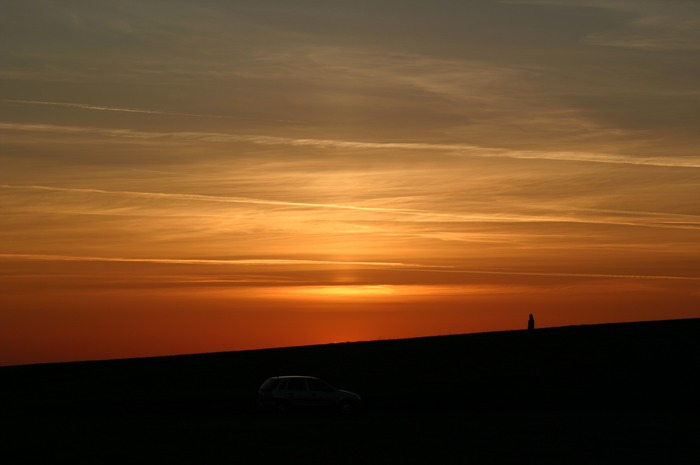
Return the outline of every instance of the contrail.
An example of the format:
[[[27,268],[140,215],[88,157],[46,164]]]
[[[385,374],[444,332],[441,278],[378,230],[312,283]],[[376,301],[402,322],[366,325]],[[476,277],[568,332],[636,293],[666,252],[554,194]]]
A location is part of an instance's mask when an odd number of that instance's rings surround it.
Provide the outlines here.
[[[352,205],[283,201],[251,198],[245,197],[229,197],[195,194],[185,194],[108,190],[87,188],[68,188],[34,185],[0,185],[0,189],[35,190],[106,195],[116,195],[141,198],[205,202],[239,204],[328,209],[409,215],[419,218],[415,221],[435,221],[442,220],[466,222],[538,222],[543,223],[556,222],[611,225],[668,229],[698,229],[699,225],[693,224],[684,225],[663,223],[647,223],[628,221],[598,220],[584,219],[570,217],[506,215],[483,215],[437,212],[429,210],[380,207],[367,207]],[[697,218],[699,215],[646,212],[637,212],[641,216],[649,216],[654,215],[676,217]],[[581,211],[597,211],[630,215],[636,212],[626,211],[583,209],[572,208]],[[549,209],[555,211],[560,211],[563,209]]]
[[[700,218],[700,215],[695,214],[673,213],[657,212],[633,210],[619,210],[611,209],[589,208],[571,207],[572,210],[593,212],[598,213],[607,213],[624,215],[647,216],[663,216],[683,218]]]
[[[269,200],[243,197],[227,197],[196,194],[184,194],[162,193],[127,191],[114,191],[97,189],[79,188],[65,188],[33,185],[27,186],[0,185],[0,188],[7,189],[21,189],[81,193],[112,195],[117,195],[155,199],[164,199],[194,201],[214,202],[221,203],[234,203],[299,207],[325,208],[390,213],[425,213],[417,210],[387,208],[332,204],[297,202]]]
[[[29,105],[38,105],[55,106],[67,108],[73,108],[89,110],[132,113],[177,116],[199,117],[208,118],[225,118],[227,117],[212,115],[172,112],[144,109],[139,108],[121,107],[99,105],[79,103],[42,101],[10,99],[0,99],[1,102],[28,104]]]
[[[346,265],[396,268],[412,272],[448,273],[459,274],[554,277],[595,278],[618,279],[673,280],[700,281],[700,276],[646,275],[587,273],[519,271],[498,270],[498,271],[456,269],[452,266],[427,265],[419,264],[395,262],[349,261],[290,259],[185,259],[104,257],[37,254],[24,254],[0,253],[0,258],[11,259],[46,261],[103,262],[130,263],[145,263],[187,265],[262,265],[277,266],[300,265]]]
[[[187,265],[313,265],[345,265],[402,268],[424,268],[429,269],[452,268],[448,266],[434,266],[408,263],[392,262],[347,261],[292,259],[181,259],[159,258],[136,258],[81,256],[38,254],[24,254],[0,253],[0,258],[43,261],[105,262],[144,263]]]
[[[54,106],[66,108],[74,108],[84,110],[120,112],[157,115],[174,116],[180,116],[201,118],[224,119],[247,120],[260,120],[291,123],[300,124],[300,123],[307,124],[305,121],[285,119],[251,117],[242,116],[218,115],[163,111],[140,108],[111,106],[81,103],[71,102],[62,102],[44,101],[11,99],[0,99],[0,102],[15,103],[29,105],[41,105]]]
[[[243,134],[233,134],[179,131],[170,133],[137,131],[128,129],[106,129],[35,124],[0,123],[0,129],[28,131],[51,132],[74,134],[95,134],[103,136],[140,140],[176,138],[186,140],[195,140],[207,142],[245,142],[262,145],[279,145],[345,149],[376,149],[425,150],[448,152],[453,155],[468,157],[521,159],[530,160],[546,160],[566,162],[579,162],[647,166],[686,168],[700,168],[700,161],[696,158],[634,158],[620,155],[604,153],[542,151],[524,150],[512,150],[463,144],[380,142],[369,142],[323,139],[292,138]],[[176,114],[124,108],[119,110],[146,113]],[[177,115],[212,117],[208,115],[197,115],[179,114]]]
[[[700,277],[694,276],[651,275],[606,274],[598,273],[578,273],[556,272],[541,272],[519,271],[508,271],[468,270],[461,269],[441,270],[424,270],[431,272],[465,274],[494,275],[536,276],[545,277],[564,277],[587,278],[635,279],[645,279],[652,280],[656,279],[667,280],[700,280]],[[406,270],[409,271],[424,271],[422,270]]]

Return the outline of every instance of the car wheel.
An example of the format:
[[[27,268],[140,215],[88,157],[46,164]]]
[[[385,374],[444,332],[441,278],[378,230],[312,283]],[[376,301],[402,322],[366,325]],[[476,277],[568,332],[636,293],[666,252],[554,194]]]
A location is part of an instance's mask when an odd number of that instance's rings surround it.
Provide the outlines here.
[[[276,405],[276,409],[275,409],[278,414],[284,414],[289,413],[291,409],[291,405],[289,402],[283,401],[279,401]]]
[[[351,414],[355,412],[356,410],[356,405],[354,402],[350,401],[345,401],[340,404],[340,412],[344,414]]]

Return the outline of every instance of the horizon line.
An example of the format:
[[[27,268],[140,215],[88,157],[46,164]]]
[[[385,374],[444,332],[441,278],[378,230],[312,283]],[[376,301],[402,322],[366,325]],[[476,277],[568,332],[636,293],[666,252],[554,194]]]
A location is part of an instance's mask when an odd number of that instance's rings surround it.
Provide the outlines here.
[[[236,354],[240,353],[313,347],[321,347],[354,344],[387,343],[406,341],[413,341],[421,339],[446,338],[453,337],[520,332],[529,332],[525,327],[524,328],[510,329],[461,333],[452,333],[396,338],[357,340],[351,340],[339,342],[329,342],[314,344],[304,344],[284,346],[273,346],[250,349],[226,350],[221,351],[180,353],[129,357],[121,357],[98,359],[88,359],[41,362],[34,362],[6,365],[0,365],[0,370],[5,368],[51,366],[62,364],[75,364],[102,363],[131,361],[135,362],[166,358],[185,357],[199,357],[224,354]],[[630,320],[599,323],[585,323],[557,326],[544,326],[536,327],[535,332],[573,328],[608,326],[615,325],[655,324],[700,320],[700,317],[643,320]]]

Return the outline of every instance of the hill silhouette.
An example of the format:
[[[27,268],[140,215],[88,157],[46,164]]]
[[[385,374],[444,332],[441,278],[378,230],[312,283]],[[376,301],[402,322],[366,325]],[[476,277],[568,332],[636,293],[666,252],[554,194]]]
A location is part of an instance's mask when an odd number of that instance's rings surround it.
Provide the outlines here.
[[[698,411],[696,405],[700,351],[700,319],[537,329],[534,333],[514,331],[137,359],[31,365],[0,368],[4,435],[19,444],[31,441],[74,454],[101,454],[96,463],[122,463],[126,453],[132,462],[157,457],[194,463],[229,463],[259,449],[265,458],[281,457],[292,463],[425,463],[467,463],[466,459],[482,460],[502,458],[510,463],[564,463],[619,463],[620,459],[655,457],[677,463],[697,463]],[[320,377],[337,386],[361,394],[366,404],[365,412],[348,419],[330,415],[266,416],[255,411],[256,390],[268,376],[300,373]],[[22,447],[26,457],[38,458],[48,450]],[[366,453],[373,448],[385,451],[376,456]],[[568,457],[571,448],[580,455]]]

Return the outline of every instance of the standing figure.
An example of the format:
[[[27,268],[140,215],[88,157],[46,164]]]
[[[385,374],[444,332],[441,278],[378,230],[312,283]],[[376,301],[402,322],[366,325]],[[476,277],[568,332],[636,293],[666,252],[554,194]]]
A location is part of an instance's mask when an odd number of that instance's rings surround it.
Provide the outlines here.
[[[535,321],[532,313],[529,315],[528,326],[528,331],[532,332],[535,328]]]

